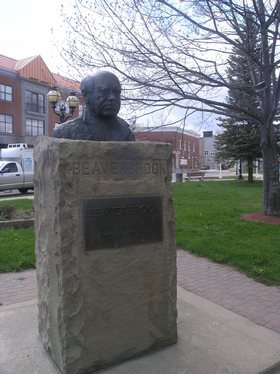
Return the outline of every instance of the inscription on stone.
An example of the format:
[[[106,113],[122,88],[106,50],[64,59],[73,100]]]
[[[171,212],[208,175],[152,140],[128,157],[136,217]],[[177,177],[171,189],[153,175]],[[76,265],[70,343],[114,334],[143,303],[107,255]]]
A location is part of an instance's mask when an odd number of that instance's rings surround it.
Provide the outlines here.
[[[125,160],[119,160],[107,162],[103,161],[90,160],[85,162],[77,161],[72,162],[69,166],[69,172],[74,176],[81,176],[92,177],[101,176],[104,178],[113,178],[117,176],[122,178],[129,177],[131,180],[131,177],[137,178],[145,175],[149,176],[153,175],[158,177],[165,176],[167,172],[167,168],[166,163],[161,160],[152,160],[154,161],[146,160],[135,160],[131,161]]]
[[[163,240],[162,220],[162,196],[151,195],[147,196],[130,196],[85,198],[83,201],[83,208],[86,251],[108,248],[117,248],[129,245],[135,245],[155,242],[159,242]]]

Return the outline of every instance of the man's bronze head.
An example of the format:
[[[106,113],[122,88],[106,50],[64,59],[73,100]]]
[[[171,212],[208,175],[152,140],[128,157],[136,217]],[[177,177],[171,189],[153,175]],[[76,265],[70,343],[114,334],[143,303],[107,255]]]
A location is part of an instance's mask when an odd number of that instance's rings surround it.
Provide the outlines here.
[[[86,103],[86,105],[89,111],[90,112],[100,117],[113,117],[117,115],[120,109],[120,102],[121,86],[118,78],[112,73],[104,71],[100,71],[93,75],[89,76],[85,78],[81,81],[81,91]]]

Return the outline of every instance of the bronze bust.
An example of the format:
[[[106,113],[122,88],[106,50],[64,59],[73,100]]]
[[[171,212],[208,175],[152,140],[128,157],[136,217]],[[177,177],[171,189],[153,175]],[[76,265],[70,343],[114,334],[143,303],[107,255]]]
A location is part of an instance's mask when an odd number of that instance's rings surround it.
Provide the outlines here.
[[[129,127],[128,123],[119,117],[117,115],[120,109],[120,102],[121,86],[118,78],[113,73],[103,71],[87,77],[81,81],[81,91],[86,103],[82,116],[64,123],[55,128],[53,133],[53,137],[77,140],[110,141],[134,141],[135,138]]]

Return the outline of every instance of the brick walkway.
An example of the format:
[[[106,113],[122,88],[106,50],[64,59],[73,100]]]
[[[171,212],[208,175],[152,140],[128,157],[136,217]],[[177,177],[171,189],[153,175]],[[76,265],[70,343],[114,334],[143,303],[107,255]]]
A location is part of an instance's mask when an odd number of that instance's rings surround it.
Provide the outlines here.
[[[268,286],[258,283],[233,269],[227,266],[213,263],[206,259],[197,257],[182,250],[177,250],[177,257],[178,285],[193,293],[217,304],[261,325],[271,329],[280,334],[280,287]],[[19,273],[4,273],[0,274],[0,305],[6,305],[34,299],[37,297],[36,280],[35,270],[29,270]]]
[[[4,273],[0,273],[0,305],[6,305],[32,300],[37,298],[37,288],[36,274],[35,270],[27,270],[22,272]]]
[[[280,287],[272,286],[266,286],[251,279],[228,266],[214,263],[204,258],[197,257],[182,250],[177,250],[177,281],[178,285],[193,293],[198,295],[246,318],[268,328],[280,333]]]

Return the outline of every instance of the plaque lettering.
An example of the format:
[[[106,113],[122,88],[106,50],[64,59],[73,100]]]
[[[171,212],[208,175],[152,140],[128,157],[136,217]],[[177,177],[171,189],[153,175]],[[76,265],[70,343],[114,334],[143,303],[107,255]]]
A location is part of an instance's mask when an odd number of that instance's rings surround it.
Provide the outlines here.
[[[155,242],[160,242],[163,240],[162,217],[162,197],[155,195],[150,195],[146,196],[130,196],[85,198],[83,201],[83,209],[86,251],[108,248],[117,248],[125,246],[130,246]]]

